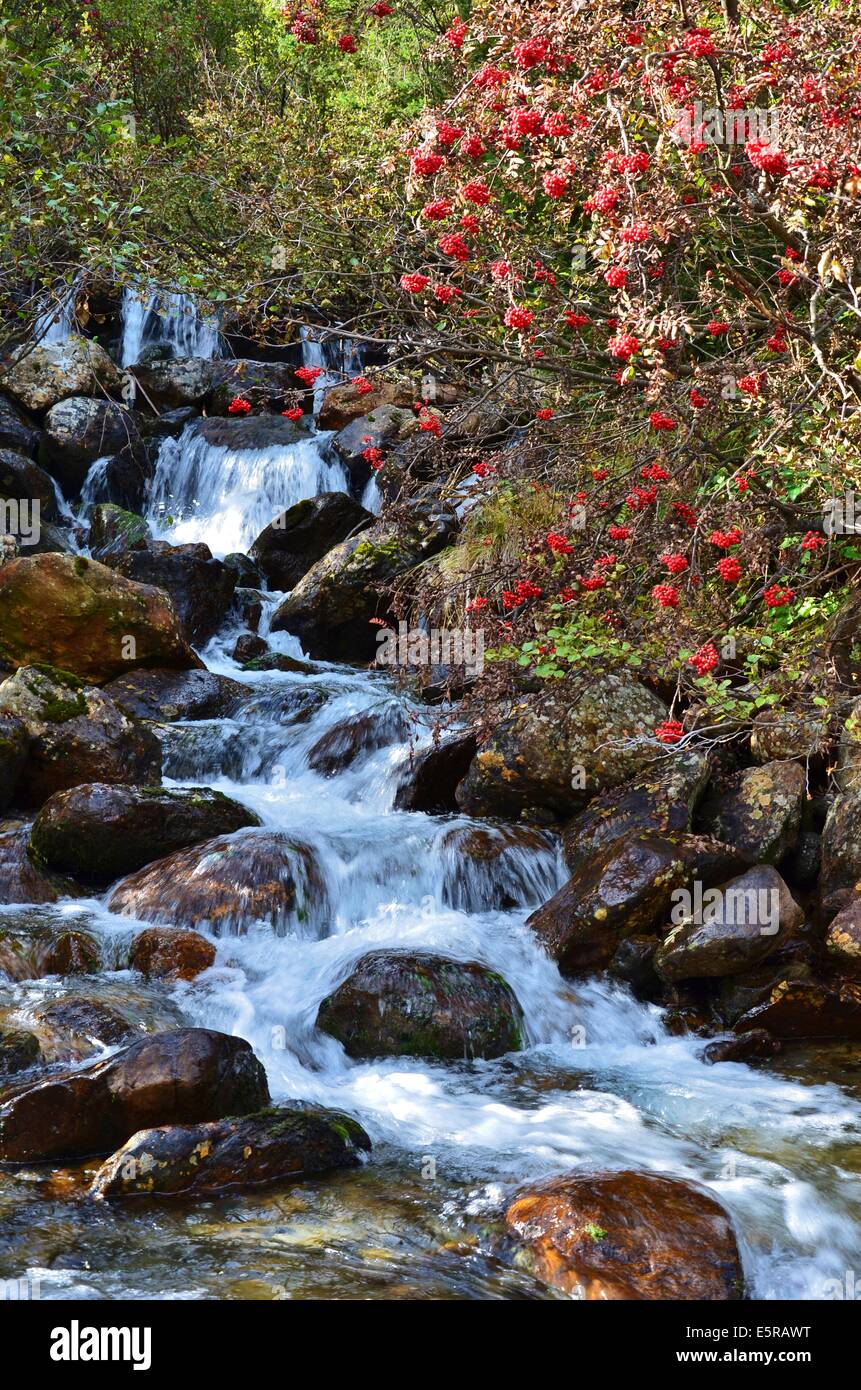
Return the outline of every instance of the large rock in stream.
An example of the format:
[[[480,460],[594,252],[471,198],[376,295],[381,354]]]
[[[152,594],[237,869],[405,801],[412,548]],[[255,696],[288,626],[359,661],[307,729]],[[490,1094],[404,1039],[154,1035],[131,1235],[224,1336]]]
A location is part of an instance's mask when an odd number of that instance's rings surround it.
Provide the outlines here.
[[[340,1041],[350,1056],[360,1058],[405,1055],[450,1060],[497,1057],[522,1047],[522,1014],[512,990],[501,977],[478,963],[456,961],[429,953],[405,953],[382,950],[363,956],[345,981],[321,1003],[316,1025]]]
[[[220,560],[214,558],[208,546],[202,542],[174,546],[164,541],[149,540],[127,549],[112,563],[117,573],[141,586],[152,586],[167,593],[180,620],[187,641],[200,645],[209,639],[222,623],[232,605],[237,575]]]
[[[159,589],[129,581],[104,566],[81,556],[48,554],[16,559],[0,568],[0,660],[12,667],[48,664],[98,684],[137,667],[164,667],[186,669],[202,665],[186,642],[178,617],[166,595]]]
[[[25,806],[39,806],[55,792],[98,779],[104,783],[158,785],[161,780],[162,747],[151,730],[128,717],[98,688],[86,685],[70,673],[46,667],[25,666],[0,684],[0,714],[16,719],[25,730],[28,738],[26,762],[18,780],[16,799]]]
[[[667,708],[657,696],[629,675],[607,675],[566,681],[548,696],[526,698],[515,706],[477,753],[456,795],[461,808],[469,815],[515,817],[526,809],[541,808],[569,816],[599,792],[622,784],[653,764],[661,751],[652,735],[655,726],[667,717]]]
[[[54,903],[63,898],[82,896],[84,891],[79,885],[33,863],[29,854],[29,833],[27,829],[16,829],[0,835],[0,904],[29,904]]]
[[[428,506],[423,514],[417,511],[411,526],[380,522],[340,543],[309,570],[277,610],[271,622],[271,631],[288,631],[298,637],[308,655],[313,659],[361,663],[373,661],[378,649],[378,628],[370,620],[388,614],[388,594],[394,582],[449,543],[457,527],[457,518],[450,508]]]
[[[320,921],[328,907],[325,886],[311,850],[285,833],[247,831],[231,836],[222,836],[156,861],[120,882],[107,902],[110,911],[155,923],[194,928],[205,924],[215,934],[244,934],[256,921],[266,922],[275,934],[283,934],[292,926]]]
[[[30,845],[34,858],[51,869],[103,880],[116,879],[177,850],[261,823],[254,813],[222,793],[206,788],[178,789],[118,786],[100,782],[81,785],[53,794],[41,808],[31,830]]]
[[[41,462],[58,481],[67,497],[77,496],[83,486],[92,462],[125,451],[140,453],[142,449],[141,424],[137,412],[115,402],[84,396],[73,396],[60,401],[49,410],[45,420],[40,452]]]
[[[651,931],[667,922],[674,893],[698,881],[706,890],[746,867],[744,858],[733,848],[704,836],[651,832],[634,832],[609,845],[577,870],[571,879],[546,903],[530,916],[527,923],[564,973],[575,974],[605,969],[622,939]]]
[[[37,412],[47,410],[59,401],[72,396],[95,396],[103,390],[117,392],[123,382],[120,373],[105,350],[95,341],[72,335],[62,341],[45,345],[23,347],[15,356],[11,364],[0,371],[0,388],[16,399],[25,409]]]
[[[31,503],[38,502],[40,523],[55,521],[57,516],[57,501],[53,482],[49,474],[30,458],[7,448],[0,448],[0,499]],[[26,519],[23,515],[20,520],[30,519],[35,522],[35,517],[28,513]]]
[[[138,1132],[98,1170],[90,1194],[99,1199],[142,1195],[174,1195],[207,1196],[279,1182],[291,1182],[334,1169],[356,1166],[372,1146],[362,1127],[348,1115],[321,1108],[283,1106],[241,1118],[191,1126],[168,1126]]]
[[[299,502],[275,518],[255,540],[249,553],[264,575],[271,589],[291,591],[314,564],[349,536],[358,533],[374,523],[375,517],[345,492],[322,494]]]
[[[166,669],[136,670],[116,678],[104,685],[104,693],[133,718],[163,722],[208,720],[233,714],[241,700],[247,698],[247,689],[240,682],[204,669],[177,671]]]
[[[110,1153],[140,1130],[167,1124],[198,1124],[258,1111],[270,1102],[265,1072],[246,1040],[205,1029],[188,1028],[146,1036],[110,1058],[87,1068],[56,1073],[15,1093],[0,1108],[0,1160],[16,1162],[61,1160]]]
[[[521,1247],[519,1262],[545,1283],[579,1300],[688,1300],[725,1301],[743,1297],[743,1269],[729,1215],[711,1194],[677,1178],[647,1172],[621,1171],[554,1178],[519,1195],[506,1212],[506,1223]]]

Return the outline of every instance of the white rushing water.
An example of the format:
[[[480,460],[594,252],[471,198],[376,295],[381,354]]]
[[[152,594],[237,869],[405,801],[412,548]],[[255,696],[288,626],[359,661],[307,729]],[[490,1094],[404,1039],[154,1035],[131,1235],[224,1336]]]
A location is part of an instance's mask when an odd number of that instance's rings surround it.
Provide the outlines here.
[[[431,1155],[446,1179],[426,1197],[466,1221],[496,1210],[518,1182],[571,1169],[634,1167],[675,1174],[708,1186],[732,1213],[740,1239],[749,1291],[755,1299],[819,1297],[861,1262],[858,1165],[850,1161],[861,1140],[861,1105],[835,1084],[803,1084],[771,1070],[734,1063],[703,1064],[701,1038],[671,1036],[658,1010],[604,979],[572,983],[563,979],[524,923],[565,877],[551,836],[507,845],[504,829],[458,816],[435,817],[392,809],[410,754],[429,739],[429,711],[397,694],[383,674],[320,664],[309,674],[243,672],[228,656],[238,631],[227,627],[203,653],[207,666],[246,685],[248,698],[234,718],[164,726],[165,779],[169,784],[214,786],[254,809],[267,831],[281,831],[310,851],[318,884],[308,910],[277,927],[263,920],[242,933],[213,934],[217,964],[198,981],[173,987],[170,1003],[189,1021],[246,1037],[264,1062],[275,1099],[297,1098],[342,1108],[357,1116],[386,1160],[415,1164]],[[382,947],[432,950],[485,963],[509,981],[525,1014],[526,1050],[495,1061],[444,1065],[403,1058],[351,1062],[339,1045],[314,1027],[318,1006],[366,951]],[[323,435],[290,446],[234,451],[212,447],[193,426],[162,447],[150,507],[150,519],[170,540],[205,540],[216,554],[244,548],[278,512],[300,498],[347,484],[343,469],[326,461]],[[330,777],[310,767],[313,747],[326,732],[357,716],[371,716],[380,735]],[[116,955],[142,923],[108,913],[103,902],[74,902],[45,910],[70,919],[83,916]],[[497,857],[466,858],[462,840],[475,830],[501,845]],[[126,1296],[137,1287],[133,1260],[110,1296]],[[294,637],[272,633],[269,643],[286,654],[302,655]],[[262,634],[281,595],[267,597]]]
[[[381,675],[321,665],[313,675],[242,673],[226,654],[235,634],[225,633],[204,654],[209,667],[248,684],[250,702],[235,719],[172,726],[165,734],[167,780],[180,785],[211,784],[255,809],[267,830],[281,830],[312,851],[323,886],[311,911],[279,935],[265,921],[242,935],[214,936],[219,962],[201,982],[176,988],[175,998],[193,1021],[250,1039],[267,1068],[273,1095],[338,1106],[358,1116],[375,1142],[419,1158],[426,1154],[471,1188],[464,1215],[493,1209],[514,1182],[570,1168],[636,1167],[677,1174],[710,1187],[736,1218],[751,1295],[758,1298],[817,1298],[861,1259],[858,1175],[843,1168],[837,1156],[861,1140],[861,1107],[834,1085],[806,1085],[734,1062],[708,1066],[701,1061],[702,1040],[668,1034],[659,1011],[604,980],[572,984],[562,978],[525,926],[526,916],[565,878],[555,848],[513,847],[477,868],[465,867],[456,839],[472,828],[499,837],[503,831],[462,818],[393,811],[394,791],[413,746],[427,738],[427,712],[395,696]],[[318,1005],[365,952],[378,947],[428,949],[486,964],[509,980],[525,1013],[528,1050],[514,1057],[453,1067],[401,1058],[356,1063],[314,1026]],[[321,735],[351,716],[370,713],[382,720],[392,740],[326,778],[308,768],[309,752]],[[140,925],[98,910],[104,935],[126,937]],[[279,633],[272,644],[298,655],[296,640]]]
[[[120,364],[125,367],[137,363],[145,347],[162,344],[172,349],[174,357],[196,357],[210,359],[222,355],[218,320],[215,314],[202,311],[194,297],[183,293],[160,290],[142,290],[128,286],[123,293],[121,309],[122,332],[120,350]]]
[[[263,529],[281,512],[297,502],[323,492],[346,491],[348,481],[345,467],[325,453],[329,435],[312,435],[297,442],[256,447],[233,447],[208,443],[201,432],[199,421],[187,425],[178,439],[168,438],[162,443],[148,494],[147,517],[155,534],[176,544],[205,540],[215,555],[247,550]]]

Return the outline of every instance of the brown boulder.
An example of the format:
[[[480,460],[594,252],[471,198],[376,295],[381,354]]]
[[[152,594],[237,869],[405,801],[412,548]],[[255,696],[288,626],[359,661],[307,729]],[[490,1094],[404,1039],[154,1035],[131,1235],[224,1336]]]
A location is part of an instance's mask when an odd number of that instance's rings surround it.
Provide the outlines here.
[[[161,859],[123,880],[113,891],[107,905],[110,911],[151,922],[193,928],[206,924],[214,934],[244,934],[254,922],[265,921],[275,934],[282,934],[298,923],[319,922],[326,909],[326,892],[310,850],[284,833],[251,831],[220,837]]]
[[[745,769],[733,776],[725,790],[715,789],[699,809],[696,824],[698,829],[736,847],[752,863],[777,863],[797,840],[806,792],[806,772],[800,763],[784,759]]]
[[[246,688],[239,682],[204,669],[183,671],[153,669],[134,671],[116,678],[104,685],[104,693],[134,718],[168,722],[202,720],[233,714],[240,700],[247,695]]]
[[[19,720],[29,736],[27,762],[19,779],[17,799],[24,806],[39,806],[55,792],[98,779],[105,783],[158,785],[161,780],[162,747],[152,731],[124,715],[101,690],[84,684],[70,673],[47,667],[22,667],[0,685],[0,711]]]
[[[734,849],[703,836],[633,832],[597,853],[592,861],[583,865],[561,889],[526,921],[563,972],[570,974],[603,969],[609,964],[622,937],[645,934],[666,921],[674,892],[697,880],[707,889],[745,866],[742,858]]]
[[[0,568],[0,660],[12,667],[48,664],[99,684],[136,667],[173,667],[185,669],[202,665],[185,641],[176,612],[163,591],[122,578],[106,567],[81,556],[48,554],[19,558]]]
[[[294,1181],[337,1168],[356,1166],[372,1144],[358,1122],[345,1114],[316,1107],[300,1108],[280,1107],[237,1119],[228,1119],[199,1125],[162,1127],[138,1132],[100,1168],[90,1192],[96,1198],[184,1193],[201,1197],[278,1182]]]
[[[54,903],[62,898],[81,896],[85,891],[76,884],[33,863],[29,856],[29,833],[27,829],[6,832],[0,836],[0,901],[4,904],[17,904]]]
[[[755,1029],[765,1029],[775,1037],[788,1040],[834,1038],[861,1039],[861,985],[847,981],[833,985],[813,980],[781,981],[773,990],[768,1000],[742,1016],[733,1027],[737,1033],[745,1033]]]
[[[41,808],[30,831],[31,852],[35,860],[56,870],[103,880],[116,879],[180,849],[261,823],[255,814],[223,793],[206,788],[131,787],[87,782],[53,794]]]
[[[166,1124],[196,1124],[257,1111],[270,1101],[265,1073],[246,1040],[203,1029],[191,1028],[155,1034],[141,1039],[110,1058],[88,1068],[55,1073],[38,1083],[18,1091],[0,1107],[0,1160],[15,1162],[66,1159],[111,1152],[140,1130]]]
[[[744,1274],[731,1222],[724,1208],[708,1193],[678,1179],[645,1172],[622,1171],[557,1178],[521,1194],[506,1211],[507,1226],[523,1245],[522,1261],[537,1278],[572,1297],[585,1300],[735,1300],[742,1296]]]
[[[138,935],[132,944],[130,959],[131,966],[148,978],[191,980],[214,963],[216,956],[215,947],[197,932],[178,928],[148,928]]]
[[[320,1004],[316,1026],[340,1040],[349,1056],[362,1058],[401,1055],[453,1060],[497,1057],[522,1047],[522,1013],[513,992],[502,978],[476,962],[459,962],[427,952],[403,952],[380,950],[361,957],[346,980]]]
[[[672,920],[679,922],[663,941],[655,956],[655,968],[663,979],[673,982],[686,979],[715,978],[738,973],[755,966],[781,948],[804,919],[803,911],[776,870],[771,865],[760,865],[706,893],[694,916],[680,904],[674,911]]]
[[[469,815],[513,818],[531,808],[544,808],[564,816],[586,805],[596,793],[620,785],[650,768],[661,755],[651,731],[667,716],[666,706],[649,690],[629,675],[605,675],[587,680],[579,673],[555,687],[549,695],[524,697],[497,725],[490,739],[480,748],[456,794],[459,806]]]

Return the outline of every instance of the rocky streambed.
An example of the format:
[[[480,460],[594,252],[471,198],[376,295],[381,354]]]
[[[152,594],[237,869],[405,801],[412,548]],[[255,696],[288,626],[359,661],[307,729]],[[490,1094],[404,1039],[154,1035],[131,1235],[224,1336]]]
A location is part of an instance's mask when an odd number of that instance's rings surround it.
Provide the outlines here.
[[[146,403],[133,412],[113,399],[120,369],[94,342],[71,338],[5,376],[2,422],[19,481],[39,470],[56,517],[37,548],[7,547],[0,573],[0,901],[0,1277],[38,1279],[42,1297],[383,1298],[832,1298],[860,1256],[858,1071],[852,1048],[860,1030],[853,725],[844,738],[840,793],[826,805],[807,796],[812,731],[772,715],[757,724],[747,765],[723,767],[704,751],[667,752],[651,733],[667,711],[659,696],[630,677],[602,676],[564,686],[553,704],[527,693],[480,747],[458,721],[436,741],[437,710],[369,666],[390,584],[452,543],[459,507],[423,492],[405,521],[377,520],[381,497],[362,457],[372,438],[396,440],[409,424],[398,390],[318,385],[300,424],[281,416],[296,391],[294,366],[158,356],[140,367]],[[240,390],[249,412],[229,414]]]

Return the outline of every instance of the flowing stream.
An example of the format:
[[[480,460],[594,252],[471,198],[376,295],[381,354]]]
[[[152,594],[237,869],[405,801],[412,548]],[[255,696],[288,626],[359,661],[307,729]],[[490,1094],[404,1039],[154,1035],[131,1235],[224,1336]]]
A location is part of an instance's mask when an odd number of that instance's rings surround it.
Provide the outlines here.
[[[218,954],[215,967],[194,984],[146,985],[128,970],[106,968],[98,976],[0,983],[0,1005],[7,1019],[26,1022],[45,999],[86,993],[125,1008],[155,1027],[183,1021],[245,1036],[265,1063],[273,1098],[315,1101],[349,1111],[367,1128],[375,1148],[367,1166],[309,1183],[194,1203],[143,1199],[95,1206],[83,1197],[82,1177],[35,1168],[0,1175],[0,1277],[38,1277],[42,1298],[544,1298],[553,1296],[501,1256],[495,1232],[507,1199],[525,1180],[574,1168],[644,1168],[686,1177],[709,1186],[734,1216],[752,1298],[833,1297],[861,1261],[859,1064],[842,1049],[796,1049],[775,1065],[703,1064],[701,1039],[669,1035],[659,1011],[605,980],[566,982],[524,926],[528,914],[563,882],[564,872],[552,836],[507,843],[504,830],[458,816],[436,817],[393,810],[394,795],[412,753],[429,739],[433,712],[398,693],[383,674],[318,663],[309,674],[243,673],[229,657],[238,630],[228,625],[202,653],[208,667],[244,683],[248,698],[235,718],[161,726],[166,784],[215,786],[256,810],[265,828],[283,830],[313,853],[317,885],[310,912],[277,927],[262,921],[244,934],[213,935]],[[438,1064],[402,1058],[356,1063],[314,1026],[318,1005],[363,953],[378,947],[428,949],[485,963],[508,979],[525,1014],[526,1049],[494,1061]],[[199,506],[170,535],[206,539],[218,553],[248,544],[263,520],[293,497],[271,457],[233,459],[212,449],[196,452],[192,430],[160,462],[160,484]],[[0,911],[3,919],[80,925],[100,937],[109,967],[142,924],[91,899]],[[383,736],[328,778],[309,768],[309,751],[325,731],[357,714],[372,714]],[[478,828],[497,840],[501,853],[472,861],[463,844]],[[332,486],[330,476],[307,465],[302,488]],[[300,656],[295,638],[272,634],[273,647]],[[280,596],[270,595],[262,633]]]

